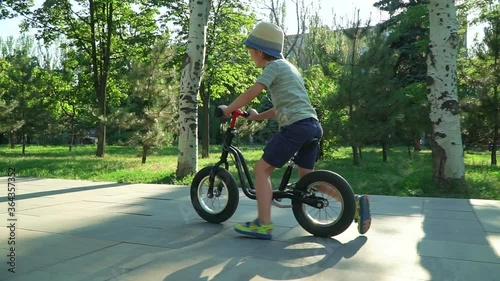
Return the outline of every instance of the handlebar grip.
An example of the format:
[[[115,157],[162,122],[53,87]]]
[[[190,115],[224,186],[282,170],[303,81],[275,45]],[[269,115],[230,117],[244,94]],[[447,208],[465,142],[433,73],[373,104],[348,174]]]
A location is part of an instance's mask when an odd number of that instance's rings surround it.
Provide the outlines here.
[[[221,107],[217,107],[214,112],[215,117],[219,118],[223,116],[224,114],[224,113]]]
[[[247,117],[250,115],[249,112],[239,109],[238,109],[231,113],[231,114],[233,117],[242,116],[246,118]],[[226,107],[225,105],[220,105],[222,106],[219,106],[215,109],[214,114],[215,117],[219,118],[224,116],[223,108],[227,108]]]

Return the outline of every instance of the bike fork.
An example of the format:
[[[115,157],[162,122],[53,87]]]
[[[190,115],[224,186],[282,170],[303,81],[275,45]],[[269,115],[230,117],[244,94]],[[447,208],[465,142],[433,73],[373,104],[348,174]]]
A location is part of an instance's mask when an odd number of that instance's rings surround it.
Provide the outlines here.
[[[211,199],[212,197],[213,199],[214,195],[217,197],[221,194],[222,186],[218,186],[214,193],[214,184],[217,170],[220,165],[224,164],[226,170],[228,169],[228,165],[227,161],[223,160],[221,160],[226,158],[222,158],[216,165],[215,164],[210,174],[209,179],[209,187],[207,193],[207,197]]]

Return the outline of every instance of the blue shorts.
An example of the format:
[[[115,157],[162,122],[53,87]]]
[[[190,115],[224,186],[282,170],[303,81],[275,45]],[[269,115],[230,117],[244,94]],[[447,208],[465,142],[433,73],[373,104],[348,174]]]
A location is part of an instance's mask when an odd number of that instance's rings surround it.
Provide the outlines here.
[[[262,157],[267,163],[275,167],[280,168],[298,151],[297,157],[295,159],[295,163],[300,167],[308,169],[313,169],[315,164],[318,159],[319,151],[319,145],[307,146],[301,149],[302,145],[313,138],[321,138],[323,134],[323,130],[319,122],[313,118],[306,118],[284,127],[276,134],[272,138],[264,149],[264,154]]]

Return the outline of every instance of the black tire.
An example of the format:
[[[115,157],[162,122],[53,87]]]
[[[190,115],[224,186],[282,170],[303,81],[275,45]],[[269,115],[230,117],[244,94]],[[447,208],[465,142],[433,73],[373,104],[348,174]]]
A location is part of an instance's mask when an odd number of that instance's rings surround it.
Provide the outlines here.
[[[190,194],[192,205],[201,218],[211,223],[220,223],[226,221],[233,215],[237,208],[239,201],[239,192],[234,179],[228,171],[220,167],[216,171],[216,175],[214,181],[214,193],[218,187],[222,187],[221,193],[218,196],[214,194],[213,198],[208,198],[207,193],[209,185],[209,176],[214,166],[210,166],[202,169],[197,173],[193,179],[190,189]]]
[[[331,237],[339,234],[345,231],[352,223],[355,215],[355,198],[354,193],[348,182],[342,177],[334,172],[323,170],[317,170],[306,175],[297,182],[295,189],[304,192],[305,196],[311,196],[322,197],[328,200],[329,205],[319,209],[302,203],[297,199],[292,200],[293,209],[293,213],[298,223],[308,232],[315,236],[324,237]],[[329,190],[333,190],[337,196],[340,201],[318,190],[318,186],[324,187],[323,192],[327,190],[325,187],[334,188]],[[309,212],[310,209],[314,213],[318,213],[331,211],[333,214],[326,213],[321,221],[321,214],[319,219],[315,219]]]

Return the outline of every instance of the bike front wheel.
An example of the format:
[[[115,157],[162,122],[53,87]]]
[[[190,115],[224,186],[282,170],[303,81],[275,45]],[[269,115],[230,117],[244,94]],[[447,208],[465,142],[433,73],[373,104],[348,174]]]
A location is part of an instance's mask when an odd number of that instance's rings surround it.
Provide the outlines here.
[[[322,207],[314,207],[301,202],[297,199],[292,200],[292,206],[293,213],[298,223],[307,231],[315,236],[324,237],[329,237],[337,235],[343,232],[349,227],[353,220],[355,215],[355,199],[353,190],[345,179],[339,175],[333,172],[324,170],[318,170],[310,173],[301,178],[296,184],[295,190],[303,192],[304,197],[324,202]]]
[[[210,197],[208,193],[210,180],[210,175],[214,167],[210,166],[202,169],[197,173],[193,179],[190,189],[190,194],[192,205],[199,216],[208,222],[213,223],[220,223],[225,221],[233,215],[237,208],[239,201],[239,192],[234,179],[230,173],[225,169],[219,166],[216,170],[215,173],[213,193]]]

